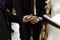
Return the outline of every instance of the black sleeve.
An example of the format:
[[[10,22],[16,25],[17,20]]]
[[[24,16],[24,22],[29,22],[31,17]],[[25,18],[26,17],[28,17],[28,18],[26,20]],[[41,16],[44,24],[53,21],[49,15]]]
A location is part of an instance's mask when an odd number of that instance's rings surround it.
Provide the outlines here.
[[[7,14],[8,18],[11,22],[15,22],[20,23],[20,19],[21,20],[18,16],[11,14]]]
[[[6,9],[9,9],[10,11],[11,12],[6,12],[6,14],[8,18],[8,20],[10,20],[12,22],[20,22],[20,18],[15,15],[12,14],[13,4],[13,0],[7,0],[6,5]]]

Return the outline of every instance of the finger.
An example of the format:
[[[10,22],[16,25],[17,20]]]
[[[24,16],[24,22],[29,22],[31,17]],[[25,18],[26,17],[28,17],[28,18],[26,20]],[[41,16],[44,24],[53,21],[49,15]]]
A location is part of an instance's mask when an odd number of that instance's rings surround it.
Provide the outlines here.
[[[26,22],[29,21],[25,18],[24,17],[22,21],[24,22]]]

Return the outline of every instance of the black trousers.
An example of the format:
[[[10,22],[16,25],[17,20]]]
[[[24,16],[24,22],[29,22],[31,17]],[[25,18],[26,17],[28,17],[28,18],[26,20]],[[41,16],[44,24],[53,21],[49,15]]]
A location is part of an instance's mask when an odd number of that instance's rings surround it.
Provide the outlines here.
[[[42,28],[42,22],[41,22],[34,24],[34,25],[30,23],[23,23],[20,27],[20,36],[21,40],[30,40],[30,36],[32,35],[33,36],[33,40],[39,40],[40,33]],[[31,35],[31,29],[33,31]]]

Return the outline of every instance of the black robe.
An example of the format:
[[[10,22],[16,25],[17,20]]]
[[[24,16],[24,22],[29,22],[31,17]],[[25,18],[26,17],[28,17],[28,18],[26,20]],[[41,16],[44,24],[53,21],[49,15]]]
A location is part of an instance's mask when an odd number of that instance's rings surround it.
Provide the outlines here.
[[[0,0],[0,40],[8,40],[9,36],[9,29],[8,31],[9,25],[9,21],[8,20],[15,22],[20,22],[20,18],[17,18],[19,17],[12,15],[14,14],[10,14],[12,10],[13,6],[12,4],[12,0]],[[10,13],[5,10],[8,9],[10,10]],[[2,3],[1,4],[1,2],[2,2]]]
[[[21,34],[20,37],[21,37],[21,39],[23,39],[26,40],[27,37],[25,35],[29,35],[29,34],[26,34],[29,33],[29,29],[31,27],[31,25],[29,25],[29,23],[24,24],[22,21],[23,16],[31,14],[31,2],[32,0],[15,0],[16,1],[16,4],[14,5],[15,6],[14,8],[16,9],[16,13],[18,17],[20,17],[21,18],[21,22],[22,23],[20,27],[20,33]],[[43,17],[44,14],[45,14],[45,5],[47,4],[45,2],[46,0],[36,0],[36,12],[37,12],[37,16],[39,16],[39,17]],[[39,31],[38,33],[40,33],[41,29],[42,29],[42,26],[40,26],[42,23],[38,23],[39,25],[38,25],[39,26],[39,29],[37,29]],[[34,30],[37,33],[36,30]],[[39,34],[36,34],[36,35],[39,35]],[[37,36],[37,39],[38,39],[38,36]],[[34,29],[36,28],[34,27]],[[24,35],[25,37],[23,37]],[[28,26],[28,27],[27,27]],[[26,32],[27,32],[27,33]],[[25,39],[24,39],[25,38]],[[35,40],[36,40],[36,39]]]

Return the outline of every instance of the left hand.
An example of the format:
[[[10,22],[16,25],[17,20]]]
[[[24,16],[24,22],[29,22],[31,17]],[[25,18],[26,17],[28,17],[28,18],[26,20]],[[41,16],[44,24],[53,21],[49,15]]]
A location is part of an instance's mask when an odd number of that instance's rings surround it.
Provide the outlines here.
[[[39,22],[41,20],[38,18],[36,19],[34,19],[30,21],[32,23],[30,24],[35,24]]]

